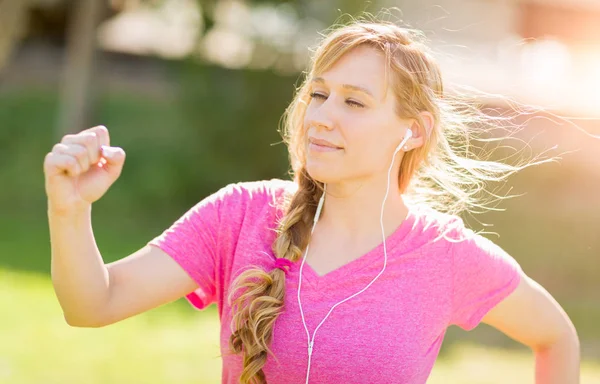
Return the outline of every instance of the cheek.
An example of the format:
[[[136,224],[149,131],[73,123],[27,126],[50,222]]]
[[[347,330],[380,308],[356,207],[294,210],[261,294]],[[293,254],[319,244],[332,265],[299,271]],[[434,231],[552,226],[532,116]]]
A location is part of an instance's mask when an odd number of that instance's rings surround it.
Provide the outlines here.
[[[304,114],[304,116],[303,123],[305,128],[307,127],[311,119],[312,113],[312,109],[310,105],[310,103]]]
[[[380,169],[385,166],[389,166],[389,164],[392,160],[392,152],[393,140],[387,132],[382,132],[374,130],[368,131],[363,130],[355,132],[347,132],[347,138],[349,144],[347,154],[353,165],[351,166],[365,170],[371,170]]]
[[[383,146],[382,148],[381,142],[377,137],[372,134],[364,134],[352,138],[351,143],[348,149],[347,154],[352,168],[364,170],[370,170],[377,167],[379,163],[383,160],[383,154],[387,151]]]
[[[311,121],[314,119],[316,113],[316,109],[315,104],[313,101],[309,101],[304,112],[304,121],[305,127]]]
[[[382,149],[382,144],[385,136],[382,133],[380,129],[377,129],[377,125],[370,121],[363,122],[357,119],[353,120],[355,121],[350,120],[347,125],[347,129],[344,130],[344,135],[347,141],[351,144],[352,150],[358,153],[371,154]]]

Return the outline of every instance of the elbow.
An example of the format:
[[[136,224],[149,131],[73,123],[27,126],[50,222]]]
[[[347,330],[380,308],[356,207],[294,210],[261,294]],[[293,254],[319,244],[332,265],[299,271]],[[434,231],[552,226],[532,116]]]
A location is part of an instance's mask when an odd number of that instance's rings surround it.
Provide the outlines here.
[[[570,326],[561,333],[550,342],[545,343],[541,344],[535,345],[531,347],[534,352],[545,352],[552,349],[559,349],[568,353],[579,356],[581,347],[579,338],[577,333],[574,327]]]
[[[87,317],[68,315],[65,313],[63,313],[65,321],[69,326],[77,328],[101,328],[109,324],[101,319],[100,317]]]
[[[79,328],[102,328],[115,322],[112,318],[108,305],[88,305],[86,306],[80,305],[78,306],[62,307],[64,320],[69,326]]]
[[[550,349],[560,349],[567,350],[573,353],[579,353],[580,349],[580,341],[575,326],[567,315],[561,310],[563,316],[549,323],[551,326],[541,328],[548,328],[547,332],[543,332],[545,337],[539,337],[536,344],[529,346],[535,351],[544,351]]]
[[[579,356],[580,354],[581,347],[579,338],[576,332],[574,331],[569,333],[561,339],[563,340],[558,343],[563,345],[566,349],[570,350],[575,355]]]

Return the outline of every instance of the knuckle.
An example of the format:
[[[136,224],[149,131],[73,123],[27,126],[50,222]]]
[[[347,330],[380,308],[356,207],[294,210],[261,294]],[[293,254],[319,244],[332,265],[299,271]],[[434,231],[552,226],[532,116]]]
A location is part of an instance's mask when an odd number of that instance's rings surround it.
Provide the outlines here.
[[[49,153],[47,153],[44,158],[43,165],[44,169],[47,169],[51,167],[55,161],[55,155],[51,152]]]
[[[72,134],[66,134],[68,135],[64,135],[61,140],[61,143],[66,143],[71,141],[76,136]]]
[[[82,140],[82,144],[89,153],[93,158],[93,154],[98,150],[99,146],[99,139],[95,132],[90,132],[90,134],[83,137]]]
[[[103,127],[102,125],[97,127],[97,131],[101,134],[108,135],[109,133],[108,129],[104,126]]]
[[[110,141],[110,137],[108,129],[104,126],[99,126],[96,131],[98,138],[99,143],[101,144],[108,145]]]
[[[79,145],[73,145],[68,152],[69,158],[71,158],[73,162],[79,163],[79,165],[83,167],[84,166],[88,163],[88,159],[87,150]]]
[[[75,144],[72,147],[72,152],[78,157],[82,157],[87,156],[87,150],[83,145]]]
[[[64,161],[64,165],[68,168],[73,171],[76,171],[79,166],[79,163],[73,157],[67,156],[69,157],[65,157]]]
[[[58,143],[54,145],[52,149],[52,152],[57,153],[59,153],[65,150],[66,145],[62,143]]]
[[[49,162],[48,163],[48,167],[52,167],[61,169],[68,168],[69,166],[69,156],[61,155],[59,156],[53,156],[51,157]]]
[[[87,132],[83,134],[82,134],[81,138],[82,142],[89,145],[95,143],[97,139],[96,133],[92,132]]]

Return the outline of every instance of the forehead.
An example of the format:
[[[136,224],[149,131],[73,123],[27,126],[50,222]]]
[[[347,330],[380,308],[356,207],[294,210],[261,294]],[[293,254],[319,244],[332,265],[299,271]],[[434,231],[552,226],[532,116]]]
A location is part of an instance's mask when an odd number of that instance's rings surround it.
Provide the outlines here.
[[[383,53],[371,47],[362,46],[353,49],[345,54],[326,71],[318,76],[322,78],[328,83],[333,85],[344,84],[350,84],[368,89],[377,99],[382,100],[384,96],[386,87],[385,80],[385,57]]]

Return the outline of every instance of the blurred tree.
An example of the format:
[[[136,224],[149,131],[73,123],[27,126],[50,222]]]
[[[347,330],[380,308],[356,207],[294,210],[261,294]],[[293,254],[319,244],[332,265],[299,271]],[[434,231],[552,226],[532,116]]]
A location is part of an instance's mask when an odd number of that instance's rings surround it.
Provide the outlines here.
[[[96,33],[100,23],[115,14],[132,8],[147,5],[159,5],[170,0],[89,0],[85,1],[65,0],[1,0],[0,5],[0,72],[7,62],[16,45],[25,36],[35,35],[58,40],[66,45],[60,108],[55,137],[59,138],[67,133],[79,131],[91,124],[95,95],[94,78],[93,74],[98,52]],[[239,2],[249,7],[287,5],[296,12],[298,19],[316,19],[327,25],[344,13],[354,15],[376,5],[377,1],[364,2],[363,0],[334,0],[326,2],[318,0],[247,0]],[[196,0],[201,8],[203,30],[199,35],[200,40],[215,27],[219,5],[233,0]]]
[[[15,46],[24,34],[26,29],[28,2],[24,0],[4,0],[0,2],[0,73],[7,63],[15,47]]]
[[[96,29],[107,13],[106,1],[100,0],[91,0],[83,2],[75,2],[74,8],[68,29],[66,59],[64,71],[63,91],[57,132],[56,136],[60,137],[66,133],[78,131],[91,124],[91,117],[95,92],[92,75],[97,51],[97,42],[95,36]],[[363,0],[336,0],[337,6],[327,3],[310,0],[245,0],[248,6],[288,4],[294,8],[300,17],[311,17],[327,21],[335,19],[341,11],[352,14],[356,14],[368,8]],[[199,35],[201,39],[215,26],[216,11],[220,2],[231,0],[197,0],[200,6],[203,20],[203,30]],[[124,0],[110,2],[114,10],[124,10],[126,5]],[[156,4],[157,0],[142,0],[135,2],[138,6],[143,3]],[[131,7],[131,3],[126,6]]]
[[[98,47],[96,36],[96,29],[104,17],[107,11],[106,2],[102,0],[90,0],[86,1],[75,2],[71,20],[67,31],[67,46],[62,85],[61,103],[56,133],[57,139],[68,133],[78,132],[90,124],[95,92],[95,83],[93,75]]]
[[[106,0],[75,1],[71,0],[2,0],[0,4],[0,73],[7,64],[13,52],[23,38],[34,36],[52,40],[57,38],[66,41],[66,47],[63,89],[59,122],[55,131],[55,136],[60,137],[66,133],[79,130],[87,125],[90,120],[93,92],[91,80],[95,54],[97,48],[95,36],[96,28],[104,18],[110,17]]]
[[[287,5],[293,8],[300,19],[309,18],[317,19],[328,24],[332,22],[339,16],[343,14],[358,15],[362,12],[371,9],[375,9],[380,1],[376,0],[331,0],[327,1],[317,0],[245,0],[239,1],[249,7],[264,6],[272,6]],[[210,31],[215,25],[215,18],[219,3],[233,2],[231,0],[196,0],[201,7],[203,22],[203,29],[201,36]],[[156,0],[144,0],[148,2],[156,2]]]

